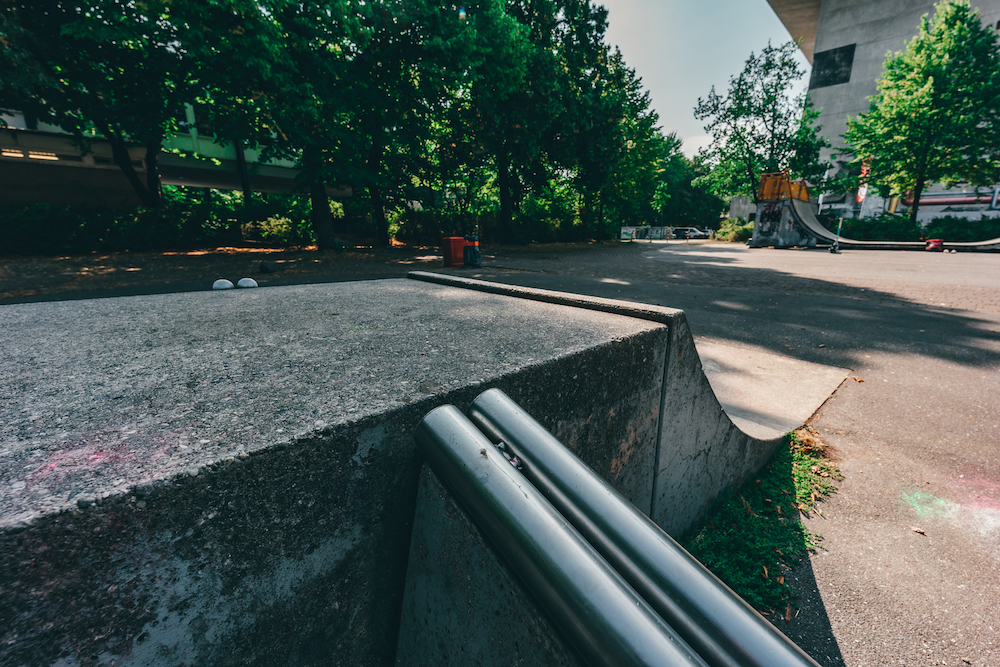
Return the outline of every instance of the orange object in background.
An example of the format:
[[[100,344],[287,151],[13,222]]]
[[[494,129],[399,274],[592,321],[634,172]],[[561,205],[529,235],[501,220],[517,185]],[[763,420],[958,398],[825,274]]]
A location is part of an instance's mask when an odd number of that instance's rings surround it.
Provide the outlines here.
[[[463,254],[466,243],[465,237],[457,236],[451,237],[443,237],[442,241],[444,261],[443,263],[445,267],[462,266],[464,262]]]
[[[796,181],[790,181],[789,171],[766,173],[761,175],[758,191],[758,200],[796,199],[803,201],[809,201],[808,186],[804,180]]]

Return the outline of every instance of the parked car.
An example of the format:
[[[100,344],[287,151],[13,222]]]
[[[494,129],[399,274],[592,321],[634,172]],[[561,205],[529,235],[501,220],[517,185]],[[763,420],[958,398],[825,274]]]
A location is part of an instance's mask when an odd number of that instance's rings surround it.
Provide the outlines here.
[[[708,231],[692,227],[675,227],[673,230],[673,239],[706,239],[710,238],[710,232]]]

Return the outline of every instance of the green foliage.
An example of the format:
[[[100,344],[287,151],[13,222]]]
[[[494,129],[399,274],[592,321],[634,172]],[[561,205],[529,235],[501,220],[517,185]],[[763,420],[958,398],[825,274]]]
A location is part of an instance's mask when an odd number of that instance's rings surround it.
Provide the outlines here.
[[[784,579],[786,571],[797,564],[805,551],[816,547],[822,537],[808,532],[798,519],[799,512],[813,512],[815,501],[836,489],[829,480],[841,478],[839,472],[823,458],[821,443],[809,433],[789,435],[788,443],[778,448],[772,461],[753,479],[739,487],[726,489],[715,499],[705,518],[681,541],[681,545],[749,603],[761,611],[783,609],[791,602],[792,594]]]
[[[321,248],[330,247],[338,233],[363,233],[388,244],[390,231],[419,236],[475,216],[492,216],[491,234],[512,241],[607,237],[621,224],[652,223],[666,198],[661,171],[664,141],[641,81],[606,40],[607,10],[588,0],[471,0],[460,15],[457,5],[426,0],[259,0],[153,0],[141,3],[95,0],[69,5],[58,0],[7,4],[1,14],[0,95],[5,105],[64,128],[85,151],[93,141],[109,141],[117,162],[146,208],[165,207],[198,241],[201,228],[161,186],[156,165],[165,137],[188,132],[185,104],[194,106],[198,132],[222,145],[258,150],[263,159],[282,158],[298,163],[300,188],[310,196],[309,216],[260,209],[271,198],[252,194],[240,216],[246,235],[288,244],[313,238]],[[705,225],[716,202],[692,186],[687,172],[671,189],[674,223]],[[331,218],[326,185],[351,184],[355,194],[349,215]],[[137,147],[144,147],[148,178],[141,179],[133,163]],[[405,212],[419,199],[428,213],[415,216]]]
[[[814,124],[820,113],[812,107],[808,96],[793,97],[789,91],[805,73],[796,60],[797,44],[790,42],[777,47],[767,45],[759,55],[751,54],[740,74],[730,79],[729,89],[724,97],[712,88],[707,98],[698,100],[694,117],[707,122],[704,129],[712,138],[712,143],[702,154],[712,170],[697,182],[722,198],[742,195],[756,199],[760,174],[790,169],[793,179],[803,178],[813,183],[820,181],[828,165],[819,158],[820,149],[830,145]]]
[[[554,179],[531,192],[521,205],[519,214],[515,222],[518,239],[551,242],[559,240],[576,240],[571,237],[576,229],[578,197],[571,184],[565,181]]]
[[[900,215],[884,212],[876,216],[864,218],[844,218],[841,236],[855,240],[878,241],[918,241],[922,239],[924,233],[920,223],[915,222],[907,216]],[[836,231],[837,222],[833,221],[832,231]]]
[[[966,182],[976,185],[991,185],[1000,179],[1000,54],[996,32],[963,0],[944,0],[937,5],[933,19],[922,18],[918,34],[907,43],[904,51],[886,56],[885,69],[868,112],[848,121],[848,130],[845,135],[856,165],[866,161],[871,171],[864,180],[878,188],[882,195],[912,193],[917,203],[927,181],[948,184]],[[909,210],[910,218],[915,221],[919,207],[916,202]]]
[[[195,248],[240,243],[244,239],[274,246],[300,245],[312,243],[308,200],[292,195],[268,195],[267,200],[259,199],[249,211],[244,207],[241,193],[164,186],[164,203],[157,208],[113,209],[82,206],[63,206],[45,203],[0,209],[0,238],[4,239],[3,252],[11,255],[52,254],[75,254],[98,251],[149,250]],[[242,225],[242,234],[239,220],[249,220]]]
[[[753,235],[754,222],[737,217],[734,218],[726,218],[721,224],[716,234],[716,238],[723,241],[732,242],[747,242]]]
[[[702,185],[696,183],[710,171],[701,159],[690,160],[681,153],[682,143],[676,134],[672,133],[663,138],[660,165],[659,181],[653,197],[653,206],[658,212],[658,221],[664,225],[673,226],[692,226],[700,228],[714,228],[719,225],[720,216],[725,208],[725,202]]]
[[[1000,238],[1000,219],[982,216],[978,219],[970,219],[953,216],[945,216],[932,219],[924,228],[923,232],[924,238],[939,238],[952,242],[972,242],[983,241]]]

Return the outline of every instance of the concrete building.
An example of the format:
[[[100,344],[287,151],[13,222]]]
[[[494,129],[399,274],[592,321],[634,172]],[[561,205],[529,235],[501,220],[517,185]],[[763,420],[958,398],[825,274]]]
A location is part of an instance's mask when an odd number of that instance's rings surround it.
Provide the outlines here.
[[[816,108],[823,110],[817,122],[834,147],[829,153],[836,155],[844,143],[842,137],[847,128],[847,119],[867,111],[870,97],[877,93],[877,80],[882,75],[886,54],[904,50],[906,41],[916,35],[922,15],[933,15],[935,3],[929,0],[767,0],[794,40],[801,40],[800,48],[812,66],[809,91]],[[965,193],[956,191],[936,193],[933,188],[921,204],[921,219],[943,215],[978,216],[989,210],[997,211],[997,192],[986,193],[985,201],[976,202],[971,189]],[[862,204],[841,195],[838,201],[825,198],[824,209],[829,206],[862,215],[876,212],[889,204],[878,197],[867,197]],[[979,10],[985,24],[1000,28],[1000,0],[972,0],[971,5]],[[937,206],[929,202],[936,197],[942,198]]]

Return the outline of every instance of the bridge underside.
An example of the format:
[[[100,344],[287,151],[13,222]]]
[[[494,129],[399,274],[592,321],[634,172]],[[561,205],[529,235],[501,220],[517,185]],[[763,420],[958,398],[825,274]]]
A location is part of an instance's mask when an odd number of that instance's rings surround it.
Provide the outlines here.
[[[15,205],[43,202],[67,205],[89,205],[120,208],[137,206],[140,201],[124,174],[113,159],[110,144],[95,138],[86,153],[74,145],[68,135],[8,129],[0,132],[0,187],[4,204]],[[238,162],[228,159],[207,160],[173,153],[161,153],[157,160],[162,184],[225,190],[242,190]],[[269,164],[247,163],[250,186],[253,192],[268,193],[305,192],[298,179],[299,169]],[[140,179],[145,182],[147,175],[144,148],[132,147],[129,154]],[[327,187],[330,197],[349,197],[352,193],[349,186]]]

